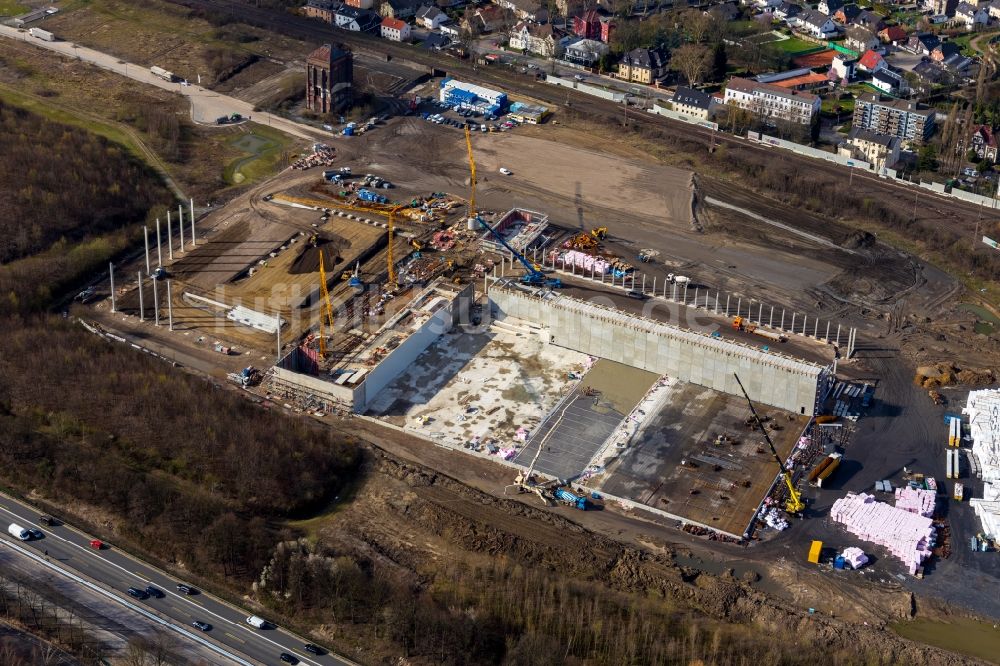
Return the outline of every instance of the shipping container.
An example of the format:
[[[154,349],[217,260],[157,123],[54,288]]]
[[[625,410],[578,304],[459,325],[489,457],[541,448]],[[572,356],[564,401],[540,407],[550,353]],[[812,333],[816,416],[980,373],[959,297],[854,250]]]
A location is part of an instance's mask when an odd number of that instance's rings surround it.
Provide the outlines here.
[[[52,42],[56,41],[54,34],[48,31],[38,28],[30,28],[28,32],[33,37],[46,41]]]

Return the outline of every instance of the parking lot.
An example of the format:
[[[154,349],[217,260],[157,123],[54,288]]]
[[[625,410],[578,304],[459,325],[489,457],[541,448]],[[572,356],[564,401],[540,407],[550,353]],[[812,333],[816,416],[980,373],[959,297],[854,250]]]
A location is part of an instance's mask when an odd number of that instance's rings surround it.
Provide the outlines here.
[[[441,125],[446,125],[461,129],[468,125],[472,131],[489,132],[504,132],[512,130],[520,125],[519,121],[501,116],[485,115],[478,111],[470,109],[457,109],[437,100],[429,100],[421,104],[420,116],[426,120]]]

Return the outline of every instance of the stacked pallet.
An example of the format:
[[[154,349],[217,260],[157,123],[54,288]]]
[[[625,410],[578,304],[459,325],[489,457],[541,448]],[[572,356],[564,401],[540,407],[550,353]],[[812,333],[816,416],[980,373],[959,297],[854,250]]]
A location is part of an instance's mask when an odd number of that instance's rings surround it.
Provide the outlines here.
[[[895,488],[896,509],[897,508],[929,518],[933,516],[935,508],[936,494],[934,491],[922,489],[915,489],[908,487]]]
[[[835,502],[831,510],[831,518],[835,521],[844,524],[848,531],[865,540],[885,546],[891,553],[903,561],[911,574],[915,574],[926,558],[930,556],[935,533],[931,519],[875,500],[874,496],[862,493],[849,495]]]

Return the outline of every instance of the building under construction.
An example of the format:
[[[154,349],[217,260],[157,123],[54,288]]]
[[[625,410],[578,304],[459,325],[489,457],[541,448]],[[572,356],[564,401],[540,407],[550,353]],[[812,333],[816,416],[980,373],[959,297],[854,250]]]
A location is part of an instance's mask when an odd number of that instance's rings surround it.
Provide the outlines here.
[[[314,338],[306,338],[278,363],[272,372],[273,390],[290,392],[301,397],[309,396],[315,401],[329,403],[328,407],[362,413],[376,396],[432,344],[466,317],[473,300],[473,284],[459,286],[439,278],[418,293],[400,310],[391,316],[377,331],[367,334],[357,327],[346,326],[332,335],[325,345],[327,353],[324,358]]]

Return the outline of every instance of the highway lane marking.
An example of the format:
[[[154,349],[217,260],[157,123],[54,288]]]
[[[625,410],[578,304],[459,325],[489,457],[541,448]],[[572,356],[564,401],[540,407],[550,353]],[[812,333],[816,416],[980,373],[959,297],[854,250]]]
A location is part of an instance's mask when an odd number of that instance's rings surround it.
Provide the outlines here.
[[[202,603],[167,589],[166,593],[185,601],[197,604],[205,612],[223,622],[242,627],[283,651],[291,650],[291,648],[265,636],[241,622],[234,622],[204,607]],[[117,568],[130,576],[135,575],[124,567],[104,557],[98,557],[98,551],[73,542],[60,535],[49,532],[45,532],[47,536],[51,536],[81,550],[98,561],[103,562]],[[40,529],[42,528],[33,521],[18,515],[4,506],[0,505],[3,510],[18,519]],[[297,643],[297,638],[278,629],[277,635],[282,635],[290,644],[293,637]],[[84,533],[69,526],[65,526],[89,541],[90,537]],[[136,563],[145,564],[123,552],[118,553]],[[318,662],[305,658],[299,658],[302,662],[319,666]],[[26,511],[34,513],[33,509],[17,502],[19,507]],[[150,571],[154,573],[163,573],[164,576],[169,577],[166,572],[162,572],[150,567]],[[150,582],[146,577],[139,577],[143,582]],[[224,606],[231,608],[223,602],[218,602]],[[121,591],[115,590],[118,595]],[[106,581],[101,581],[108,585]]]
[[[223,632],[224,634],[225,635],[241,643],[245,643],[246,641],[228,632]]]

